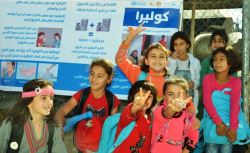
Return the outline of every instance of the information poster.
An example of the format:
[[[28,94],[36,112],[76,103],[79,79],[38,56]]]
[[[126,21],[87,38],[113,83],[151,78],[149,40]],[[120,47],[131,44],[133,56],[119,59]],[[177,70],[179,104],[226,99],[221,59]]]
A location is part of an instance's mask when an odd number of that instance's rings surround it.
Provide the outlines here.
[[[126,36],[128,27],[133,26],[137,26],[143,22],[146,29],[143,33],[136,38],[129,49],[128,54],[134,52],[140,57],[143,53],[144,49],[148,47],[151,43],[160,42],[168,48],[171,36],[175,32],[179,30],[182,14],[183,0],[160,0],[162,1],[149,0],[76,0],[2,0],[0,7],[0,68],[1,72],[0,85],[0,90],[11,91],[21,91],[23,84],[32,79],[41,78],[52,81],[56,90],[56,94],[63,95],[71,95],[80,89],[89,86],[88,78],[90,62],[96,58],[107,58],[115,65],[115,56],[121,42]],[[109,89],[121,99],[126,99],[128,91],[131,85],[116,65],[115,72],[115,76]]]

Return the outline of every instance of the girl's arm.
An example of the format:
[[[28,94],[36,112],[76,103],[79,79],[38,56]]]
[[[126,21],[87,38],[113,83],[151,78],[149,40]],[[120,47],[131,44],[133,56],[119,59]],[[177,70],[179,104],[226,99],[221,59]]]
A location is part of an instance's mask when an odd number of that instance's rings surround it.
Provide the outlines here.
[[[62,132],[60,128],[59,127],[55,127],[55,129],[53,139],[52,152],[55,153],[67,153],[67,149],[62,139],[62,135],[61,131]]]
[[[130,62],[127,56],[128,49],[132,41],[136,35],[142,31],[143,31],[142,27],[134,28],[130,27],[128,31],[128,33],[127,37],[122,43],[119,48],[117,53],[115,59],[117,65],[122,71],[131,83],[132,83],[136,82],[141,71],[140,72],[140,68],[138,65],[134,65],[131,61]],[[131,73],[132,72],[134,73]]]
[[[241,83],[242,85],[240,78],[235,78],[235,82],[234,80],[232,84],[232,89],[230,99],[230,130],[237,130],[238,126],[238,117],[240,110],[240,106],[241,90]]]
[[[189,122],[190,122],[192,123],[188,126],[187,133],[185,139],[184,150],[183,148],[183,153],[188,153],[194,150],[198,141],[199,133],[198,129],[194,129],[193,127],[194,127],[196,123],[195,124],[196,120],[195,122],[195,116],[192,114],[188,112],[187,111],[188,115]]]
[[[132,106],[131,102],[130,104],[127,105],[123,110],[121,114],[119,122],[117,126],[116,134],[115,138],[117,138],[123,128],[127,126],[127,125],[133,121],[137,120],[136,119],[136,117],[132,116],[131,112]]]
[[[202,89],[203,99],[203,103],[206,110],[208,114],[216,125],[221,125],[222,121],[222,120],[218,114],[212,102],[212,93],[213,91],[212,86],[213,82],[212,78],[214,74],[209,74],[205,76],[203,80],[203,86],[202,84],[203,90]]]
[[[241,80],[238,78],[234,78],[234,80],[232,84],[232,89],[230,99],[230,127],[226,134],[227,137],[230,142],[234,142],[236,140],[237,134],[236,132],[238,127],[238,118],[240,110],[240,106],[241,88]]]
[[[122,129],[126,126],[131,122],[135,120],[139,117],[140,117],[143,112],[143,108],[145,107],[146,100],[147,100],[151,92],[149,91],[148,90],[146,94],[144,94],[142,88],[140,88],[139,94],[136,94],[133,102],[124,108],[124,109],[121,114],[120,120],[118,124],[116,135],[117,137],[118,135]]]
[[[171,118],[176,115],[178,116],[177,112],[178,113],[180,112],[184,109],[185,109],[187,104],[192,103],[192,101],[191,103],[192,97],[188,97],[188,98],[181,100],[183,99],[175,99],[170,102],[169,101],[167,106],[163,107],[162,114],[164,118]]]
[[[73,108],[77,106],[78,103],[74,97],[73,96],[68,100],[70,101],[68,101],[57,111],[55,115],[55,119],[58,125],[62,127],[64,126],[64,119],[67,114],[72,110],[73,110]]]

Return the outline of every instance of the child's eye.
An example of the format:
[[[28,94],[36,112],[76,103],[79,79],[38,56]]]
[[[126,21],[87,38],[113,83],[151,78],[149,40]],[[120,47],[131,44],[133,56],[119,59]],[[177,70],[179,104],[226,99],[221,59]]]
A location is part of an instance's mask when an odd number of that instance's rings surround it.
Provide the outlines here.
[[[42,100],[46,100],[46,96],[42,96],[41,98]]]
[[[173,93],[169,93],[166,95],[170,96],[174,96],[174,94]]]
[[[167,57],[164,56],[160,56],[161,59],[165,59]]]
[[[50,100],[53,101],[54,101],[54,96],[50,96]]]
[[[103,76],[102,75],[98,75],[98,78],[103,78]]]

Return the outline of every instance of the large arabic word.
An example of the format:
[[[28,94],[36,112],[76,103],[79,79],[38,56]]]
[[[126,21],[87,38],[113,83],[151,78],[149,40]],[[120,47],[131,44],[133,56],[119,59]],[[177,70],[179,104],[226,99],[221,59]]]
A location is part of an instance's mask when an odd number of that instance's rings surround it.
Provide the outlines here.
[[[137,11],[136,14],[136,20],[138,20],[138,23],[143,23],[141,22],[147,23],[152,20],[152,22],[153,20],[155,24],[160,24],[162,22],[167,22],[168,20],[169,11],[166,12],[162,14],[155,14],[154,10],[153,12],[152,10],[150,14],[143,14],[139,12],[141,11]]]

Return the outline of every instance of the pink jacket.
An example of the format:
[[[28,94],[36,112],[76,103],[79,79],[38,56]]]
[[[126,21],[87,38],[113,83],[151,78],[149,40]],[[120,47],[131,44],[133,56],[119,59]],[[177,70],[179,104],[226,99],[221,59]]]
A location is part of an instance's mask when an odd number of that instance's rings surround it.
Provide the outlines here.
[[[193,128],[194,120],[195,116],[187,111],[183,110],[180,116],[167,119],[162,116],[162,111],[165,106],[163,105],[159,105],[154,111],[154,115],[152,131],[151,148],[151,153],[157,153],[161,152],[170,153],[182,153],[182,149],[183,145],[187,147],[190,150],[194,149],[196,144],[198,140],[198,134],[199,136],[198,130],[194,130]]]

